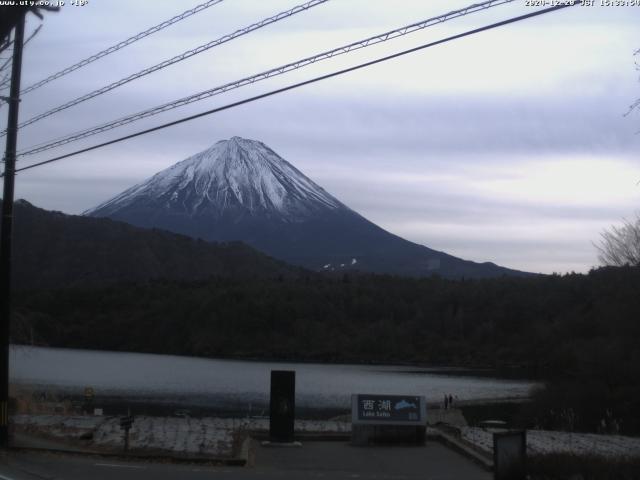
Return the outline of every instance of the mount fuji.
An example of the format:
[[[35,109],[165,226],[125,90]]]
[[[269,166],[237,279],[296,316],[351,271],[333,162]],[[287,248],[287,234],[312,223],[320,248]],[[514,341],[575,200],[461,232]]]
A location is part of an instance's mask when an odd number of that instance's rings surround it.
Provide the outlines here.
[[[403,239],[384,230],[349,208],[303,174],[262,142],[234,137],[216,143],[211,147],[184,160],[121,193],[112,199],[84,213],[89,216],[111,218],[142,227],[163,229],[210,241],[242,241],[274,257],[315,270],[355,270],[415,276],[439,275],[452,278],[469,277],[474,278],[527,274],[490,263],[477,263],[464,260]]]

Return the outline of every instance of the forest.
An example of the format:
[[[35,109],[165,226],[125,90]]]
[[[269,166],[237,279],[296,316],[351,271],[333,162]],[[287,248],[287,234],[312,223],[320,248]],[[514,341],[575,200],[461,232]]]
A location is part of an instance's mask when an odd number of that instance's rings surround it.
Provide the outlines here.
[[[552,275],[523,278],[506,277],[480,280],[449,280],[436,277],[417,279],[368,274],[276,276],[269,278],[235,278],[217,277],[195,282],[157,281],[81,289],[37,290],[16,292],[13,342],[61,347],[101,349],[228,358],[274,359],[328,362],[367,362],[457,366],[508,370],[547,382],[549,388],[536,394],[540,405],[550,402],[557,412],[572,408],[572,428],[595,430],[605,411],[615,411],[625,432],[640,432],[640,422],[635,414],[640,406],[640,267],[604,267],[585,274]],[[561,421],[533,411],[529,416],[541,425]]]

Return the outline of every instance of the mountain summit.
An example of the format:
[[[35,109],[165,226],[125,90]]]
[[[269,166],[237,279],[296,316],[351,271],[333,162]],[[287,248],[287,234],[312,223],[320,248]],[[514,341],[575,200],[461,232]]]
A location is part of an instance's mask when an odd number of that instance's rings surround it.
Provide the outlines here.
[[[522,273],[487,263],[480,264],[460,259],[405,240],[382,229],[350,209],[261,142],[235,137],[216,143],[211,147],[176,164],[85,213],[89,216],[108,217],[143,227],[160,228],[212,241],[241,240],[274,257],[316,270],[334,270],[351,269],[418,276],[436,274],[448,277],[484,277]]]
[[[346,207],[261,142],[236,137],[226,140],[221,140],[208,149],[184,160],[155,175],[148,180],[127,190],[111,200],[85,213],[94,216],[116,216],[124,210],[155,218],[162,212],[172,215],[185,215],[191,218],[206,216],[218,219],[226,217],[237,218],[243,216],[266,217],[283,221],[301,221],[324,210],[332,210]]]

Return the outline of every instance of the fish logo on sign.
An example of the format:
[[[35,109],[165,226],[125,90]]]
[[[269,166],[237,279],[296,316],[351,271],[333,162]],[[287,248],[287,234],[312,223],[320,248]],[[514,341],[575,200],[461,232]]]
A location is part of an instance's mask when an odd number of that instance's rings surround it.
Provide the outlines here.
[[[394,409],[397,410],[401,410],[408,409],[417,410],[417,406],[416,404],[412,402],[408,402],[404,399],[395,404]]]

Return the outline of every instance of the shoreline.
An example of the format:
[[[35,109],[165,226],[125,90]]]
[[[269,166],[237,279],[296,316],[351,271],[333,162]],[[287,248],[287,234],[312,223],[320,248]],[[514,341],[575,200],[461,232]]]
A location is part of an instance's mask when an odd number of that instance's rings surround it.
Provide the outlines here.
[[[172,353],[144,352],[125,350],[111,350],[90,348],[64,347],[45,345],[32,345],[11,343],[9,349],[30,348],[120,354],[143,355],[155,355],[168,357],[202,359],[206,360],[236,362],[287,364],[316,365],[347,366],[363,366],[398,367],[397,373],[420,373],[440,375],[463,376],[517,380],[537,382],[546,380],[540,375],[531,373],[532,369],[521,365],[516,365],[497,367],[486,365],[455,364],[449,363],[441,364],[425,363],[418,361],[388,360],[382,361],[348,358],[350,359],[322,358],[294,358],[242,356],[203,356]],[[401,370],[405,367],[420,370]]]
[[[214,416],[220,418],[259,418],[269,415],[269,401],[267,396],[263,399],[242,403],[232,401],[221,396],[191,396],[141,393],[137,394],[113,392],[107,392],[96,395],[89,402],[78,387],[15,383],[11,384],[10,395],[14,403],[12,412],[30,414],[38,413],[45,414],[63,413],[68,414],[82,414],[95,408],[101,409],[104,416],[130,414],[135,415],[173,417],[189,417],[194,418]],[[348,403],[344,405],[314,404],[296,402],[296,417],[302,419],[325,420],[350,414],[351,407]],[[454,408],[489,408],[504,405],[514,405],[529,402],[530,396],[523,396],[459,399],[455,401]],[[442,410],[442,401],[426,400],[427,408],[431,410]]]

